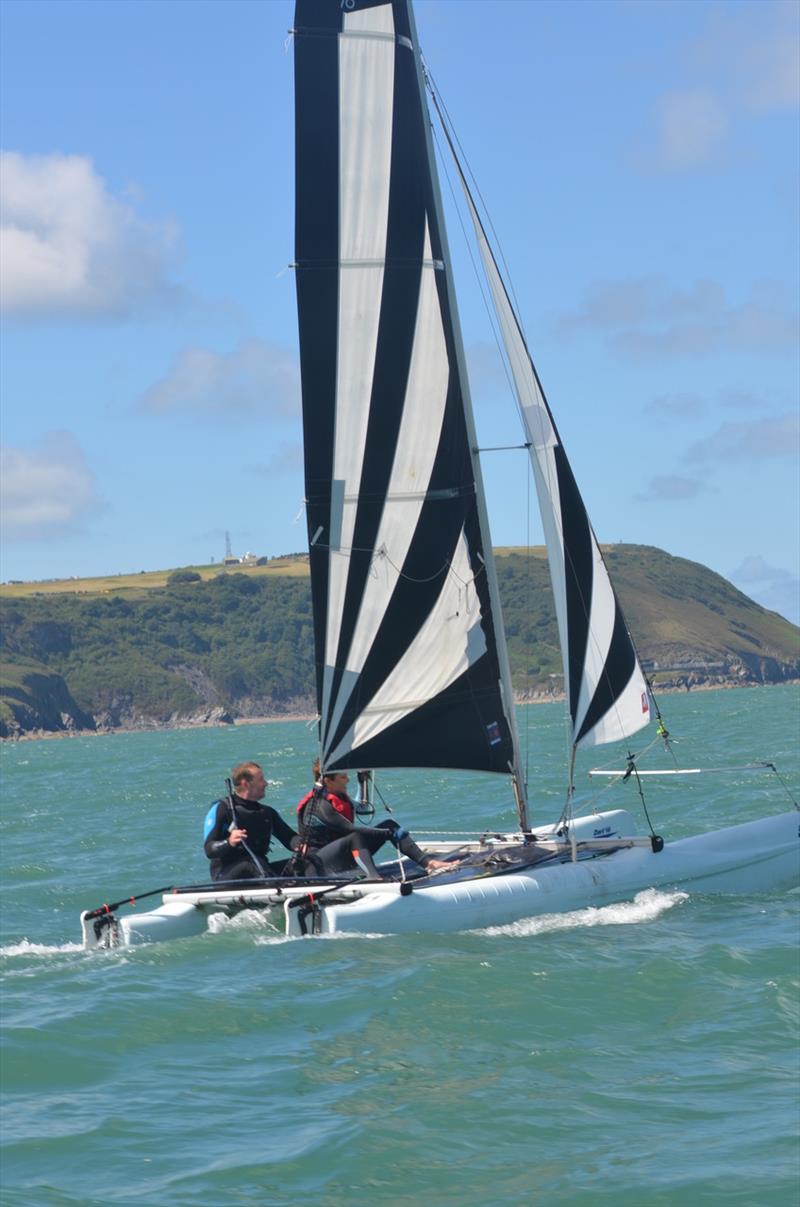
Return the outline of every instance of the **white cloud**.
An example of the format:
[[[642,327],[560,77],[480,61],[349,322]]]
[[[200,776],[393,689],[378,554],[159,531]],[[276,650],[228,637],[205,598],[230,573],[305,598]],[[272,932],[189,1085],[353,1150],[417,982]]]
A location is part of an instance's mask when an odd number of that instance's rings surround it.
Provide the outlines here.
[[[729,388],[721,392],[719,398],[720,405],[726,408],[734,410],[761,410],[768,405],[766,399],[749,391],[738,388]]]
[[[645,502],[681,502],[694,499],[703,493],[707,489],[704,483],[696,479],[677,475],[664,475],[653,477],[645,492],[635,496],[637,500]]]
[[[644,411],[656,418],[672,422],[677,419],[691,418],[702,412],[706,405],[703,399],[693,394],[676,393],[657,396],[644,406]]]
[[[665,92],[657,99],[644,149],[635,154],[638,166],[645,171],[676,173],[717,167],[733,153],[738,124],[750,117],[796,109],[800,103],[800,39],[798,27],[799,6],[786,0],[764,0],[756,5],[709,6],[705,28],[683,48],[683,69],[688,77],[685,86]]]
[[[87,157],[57,154],[30,156],[4,151],[0,155],[0,206],[3,216],[0,231],[0,305],[6,313],[26,317],[50,317],[123,316],[147,306],[161,305],[177,297],[180,291],[167,280],[175,233],[169,226],[145,223],[129,204],[113,197]]]
[[[187,348],[179,353],[167,375],[145,391],[139,400],[139,408],[154,414],[184,413],[211,418],[224,419],[232,414],[258,416],[288,417],[298,413],[300,402],[299,374],[296,359],[286,348],[254,339],[240,343],[230,354],[219,354],[204,348]]]
[[[748,555],[735,570],[730,571],[729,577],[743,583],[751,583],[762,582],[767,579],[785,581],[791,580],[793,575],[787,570],[770,566],[761,555]]]
[[[297,475],[302,473],[304,465],[303,448],[300,443],[284,443],[273,451],[266,461],[255,464],[251,467],[251,471],[259,476],[271,478],[277,475]]]
[[[624,278],[616,281],[603,279],[594,282],[588,287],[583,310],[562,320],[563,327],[592,326],[610,328],[629,326],[648,322],[667,321],[689,317],[713,317],[725,307],[725,292],[723,286],[713,280],[701,279],[684,289],[674,287],[661,275],[649,275],[636,278]]]
[[[6,539],[43,540],[65,535],[98,508],[92,475],[75,437],[65,430],[47,434],[35,448],[25,449],[7,446],[0,450],[0,511],[2,515],[3,534]]]
[[[800,329],[789,290],[775,281],[759,281],[752,286],[749,297],[742,301],[729,300],[723,285],[711,280],[699,280],[686,289],[674,288],[664,277],[652,275],[615,281],[601,280],[589,286],[582,308],[577,313],[563,315],[557,321],[558,328],[567,332],[580,328],[597,328],[609,332],[613,346],[620,352],[639,360],[679,356],[700,356],[727,349],[739,351],[780,350],[796,348]]]
[[[687,171],[699,167],[707,167],[719,161],[728,135],[729,123],[722,102],[710,91],[701,87],[681,91],[672,91],[659,98],[656,106],[654,138],[649,153],[643,157],[644,164],[658,171],[667,173]]]
[[[655,397],[643,407],[644,413],[653,418],[670,423],[677,420],[694,419],[705,412],[712,406],[727,410],[754,412],[760,412],[769,406],[767,399],[750,391],[737,387],[719,389],[715,400],[688,393],[663,394]]]
[[[770,566],[761,555],[750,555],[744,559],[742,563],[728,574],[729,579],[746,594],[764,606],[782,615],[796,624],[800,624],[800,580],[787,569]]]
[[[727,422],[721,425],[715,433],[694,443],[687,452],[687,459],[695,461],[724,460],[764,460],[780,458],[796,459],[800,448],[800,418],[797,413],[789,412],[784,415],[760,418],[750,421]]]
[[[729,94],[731,106],[758,113],[796,109],[800,104],[800,12],[797,5],[783,0],[771,3],[762,1],[757,6],[729,5],[710,11],[707,29],[689,45],[687,59],[690,68],[716,80],[720,90]]]

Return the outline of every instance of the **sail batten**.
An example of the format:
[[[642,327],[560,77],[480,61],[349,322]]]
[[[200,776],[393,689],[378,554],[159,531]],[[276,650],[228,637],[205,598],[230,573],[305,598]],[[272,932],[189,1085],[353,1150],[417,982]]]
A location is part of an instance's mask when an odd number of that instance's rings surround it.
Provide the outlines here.
[[[491,555],[472,445],[469,405],[413,30],[407,0],[297,1],[295,28],[297,108],[297,203],[296,270],[300,332],[306,484],[322,758],[324,766],[443,766],[507,773],[518,764],[511,692],[504,691],[502,627],[486,564]]]

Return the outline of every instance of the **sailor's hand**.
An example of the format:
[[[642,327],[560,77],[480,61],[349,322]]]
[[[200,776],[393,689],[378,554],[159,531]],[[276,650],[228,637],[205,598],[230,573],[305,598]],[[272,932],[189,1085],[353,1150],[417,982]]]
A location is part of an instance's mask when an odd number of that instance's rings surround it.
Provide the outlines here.
[[[228,835],[228,843],[232,846],[240,845],[247,837],[247,832],[245,829],[233,828]]]

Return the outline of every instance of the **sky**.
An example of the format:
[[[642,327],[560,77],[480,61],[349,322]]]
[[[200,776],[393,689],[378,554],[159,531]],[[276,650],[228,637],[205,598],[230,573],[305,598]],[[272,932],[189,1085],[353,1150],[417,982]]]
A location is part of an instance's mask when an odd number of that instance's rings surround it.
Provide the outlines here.
[[[272,556],[305,549],[298,356],[293,271],[293,5],[283,0],[0,0],[1,456],[3,581],[113,574],[221,561],[228,532],[234,553]],[[599,539],[649,544],[712,567],[766,606],[800,622],[799,352],[800,8],[793,0],[621,0],[416,0],[421,48],[478,183],[508,264],[532,354]],[[520,441],[517,422],[456,214],[447,216],[479,437],[486,446]],[[483,457],[494,545],[541,543],[524,454],[486,452]]]

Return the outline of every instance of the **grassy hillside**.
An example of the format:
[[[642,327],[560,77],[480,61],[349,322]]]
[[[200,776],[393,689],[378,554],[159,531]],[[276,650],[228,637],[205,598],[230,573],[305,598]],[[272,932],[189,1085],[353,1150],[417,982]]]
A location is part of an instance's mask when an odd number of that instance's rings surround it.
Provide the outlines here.
[[[647,546],[612,546],[604,553],[620,599],[635,633],[645,634],[648,653],[642,648],[642,656],[678,660],[691,651],[712,660],[721,657],[725,660],[744,659],[753,666],[761,659],[796,660],[800,651],[800,630],[783,617],[758,605],[721,576],[701,565]]]
[[[270,561],[267,565],[221,573],[219,567],[188,568],[184,571],[57,583],[4,585],[0,590],[1,654],[0,733],[97,727],[140,726],[314,710],[313,632],[306,559],[299,555]],[[707,568],[645,546],[611,546],[605,553],[642,658],[663,667],[721,663],[721,670],[659,671],[661,682],[739,681],[770,682],[800,675],[800,629],[760,607]],[[515,689],[526,696],[561,691],[562,669],[546,559],[538,548],[529,555],[517,550],[498,550],[498,574]]]
[[[188,572],[197,574],[200,581],[210,581],[225,572],[220,564],[187,567],[176,570],[142,571],[137,574],[123,574],[105,577],[56,579],[28,582],[0,583],[0,601],[34,596],[68,594],[85,596],[118,593],[126,598],[138,598],[153,590],[166,587],[171,574]],[[271,558],[263,565],[231,568],[233,572],[242,573],[251,578],[287,577],[308,577],[308,555],[300,553]]]

